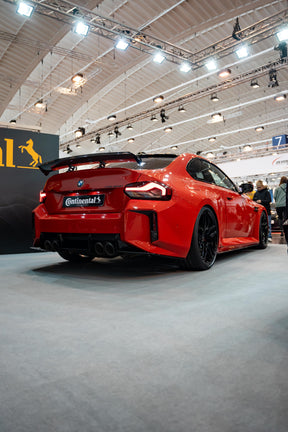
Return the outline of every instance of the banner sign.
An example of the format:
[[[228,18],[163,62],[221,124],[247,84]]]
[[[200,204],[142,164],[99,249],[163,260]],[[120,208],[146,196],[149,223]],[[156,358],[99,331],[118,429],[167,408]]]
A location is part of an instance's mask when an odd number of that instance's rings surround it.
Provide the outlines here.
[[[0,128],[0,182],[1,186],[0,203],[0,254],[7,253],[29,252],[32,245],[33,236],[32,229],[32,210],[38,205],[39,199],[39,192],[44,186],[46,179],[37,167],[42,163],[59,158],[59,136],[11,128]]]

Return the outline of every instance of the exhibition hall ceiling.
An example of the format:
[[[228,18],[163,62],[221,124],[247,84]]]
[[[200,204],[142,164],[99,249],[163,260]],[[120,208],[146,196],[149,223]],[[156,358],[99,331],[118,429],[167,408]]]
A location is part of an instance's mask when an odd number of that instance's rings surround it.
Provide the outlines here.
[[[73,3],[62,0],[33,0],[28,2],[35,9],[29,18],[16,13],[18,2],[1,0],[0,32],[0,121],[2,126],[30,128],[45,133],[60,134],[60,150],[70,149],[74,155],[101,151],[124,151],[152,153],[174,153],[191,152],[206,155],[212,151],[217,159],[243,157],[272,152],[271,138],[288,133],[288,95],[287,44],[275,35],[288,24],[288,1],[232,0],[201,2],[194,0],[90,0]],[[75,26],[79,20],[90,27],[86,37],[75,32]],[[123,37],[129,46],[124,50],[117,49],[115,45]],[[248,51],[247,57],[239,58],[236,51],[245,46]],[[165,58],[162,63],[155,63],[154,54],[161,52]],[[75,141],[75,131],[80,128],[86,133]],[[216,69],[210,71],[206,65],[212,60],[216,61]],[[230,73],[227,77],[219,78],[219,72],[229,68]],[[72,76],[80,74],[80,83],[72,83]],[[191,69],[186,72],[179,70],[183,62]],[[160,104],[152,100],[157,96],[164,96]],[[221,114],[220,121],[215,121],[214,114]],[[112,121],[107,119],[111,114],[117,117]],[[284,94],[282,102],[274,99]],[[34,106],[39,100],[43,105]],[[259,86],[254,88],[255,80]]]

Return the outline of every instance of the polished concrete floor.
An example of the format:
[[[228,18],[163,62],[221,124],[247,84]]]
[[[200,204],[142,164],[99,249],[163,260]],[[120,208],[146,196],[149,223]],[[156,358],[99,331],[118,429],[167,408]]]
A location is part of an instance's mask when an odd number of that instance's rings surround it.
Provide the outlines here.
[[[101,260],[78,266],[65,262],[54,253],[37,253],[0,256],[0,432],[288,432],[288,257],[285,244],[273,234],[273,243],[265,250],[249,249],[219,256],[213,268],[204,272],[186,272],[180,269],[175,262],[159,259]]]

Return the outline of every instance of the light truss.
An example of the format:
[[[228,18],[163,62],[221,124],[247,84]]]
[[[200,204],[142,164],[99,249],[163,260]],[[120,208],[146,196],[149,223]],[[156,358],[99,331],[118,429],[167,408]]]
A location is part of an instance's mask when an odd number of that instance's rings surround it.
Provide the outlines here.
[[[89,27],[91,32],[99,36],[107,38],[114,41],[120,36],[124,36],[130,43],[130,47],[151,55],[155,52],[155,49],[160,49],[165,54],[166,60],[176,63],[184,61],[189,61],[192,65],[194,69],[200,67],[207,58],[213,55],[219,58],[225,55],[242,41],[248,41],[252,44],[271,36],[276,28],[287,18],[287,8],[242,30],[236,32],[237,41],[232,35],[201,50],[194,52],[153,36],[147,33],[99,14],[84,7],[66,0],[28,0],[34,7],[34,12],[38,13],[71,25],[78,19],[82,19]]]
[[[124,119],[104,127],[90,131],[80,138],[70,140],[60,144],[60,148],[64,147],[69,144],[73,145],[73,144],[81,142],[93,137],[97,134],[103,134],[114,130],[116,126],[119,128],[144,119],[158,113],[160,109],[165,109],[169,110],[176,108],[180,105],[186,104],[194,101],[206,96],[231,88],[235,86],[249,81],[253,78],[256,79],[268,73],[270,69],[278,71],[288,66],[288,58],[284,59],[279,59],[278,61],[261,66],[258,68],[239,75],[235,77],[214,85],[207,88],[201,89],[196,92],[189,93],[174,100],[166,103],[162,103],[160,108],[153,108],[135,114]]]

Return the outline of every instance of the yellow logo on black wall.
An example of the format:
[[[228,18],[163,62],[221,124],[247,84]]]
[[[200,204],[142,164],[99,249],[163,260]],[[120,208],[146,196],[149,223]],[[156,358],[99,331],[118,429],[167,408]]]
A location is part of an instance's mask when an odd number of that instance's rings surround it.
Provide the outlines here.
[[[27,154],[31,156],[32,160],[29,164],[29,166],[14,165],[14,139],[9,138],[5,138],[4,141],[6,141],[6,161],[3,160],[3,151],[0,146],[0,167],[8,167],[32,169],[37,169],[37,164],[42,162],[42,158],[40,154],[35,151],[33,147],[34,145],[33,140],[29,138],[26,142],[26,145],[22,145],[18,146],[22,153],[27,152]]]

